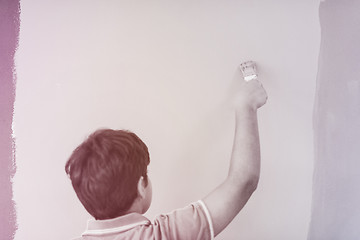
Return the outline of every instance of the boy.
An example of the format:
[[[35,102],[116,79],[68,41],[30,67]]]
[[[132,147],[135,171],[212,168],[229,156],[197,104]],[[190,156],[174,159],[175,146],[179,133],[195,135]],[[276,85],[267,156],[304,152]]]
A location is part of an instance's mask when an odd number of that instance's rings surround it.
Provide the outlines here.
[[[267,94],[258,80],[252,80],[248,82],[242,82],[236,98],[235,109],[236,122],[235,135],[228,176],[225,181],[203,199],[184,208],[176,210],[168,214],[159,216],[152,222],[143,216],[150,206],[152,194],[151,182],[147,175],[147,166],[150,161],[147,147],[135,134],[127,131],[106,129],[97,131],[91,135],[80,146],[76,148],[66,164],[66,172],[70,178],[74,189],[79,199],[86,209],[96,220],[89,220],[87,229],[79,239],[89,240],[136,239],[165,239],[174,240],[178,239],[201,240],[212,239],[226,227],[244,206],[257,186],[260,170],[260,149],[257,118],[257,109],[264,105],[267,99]]]

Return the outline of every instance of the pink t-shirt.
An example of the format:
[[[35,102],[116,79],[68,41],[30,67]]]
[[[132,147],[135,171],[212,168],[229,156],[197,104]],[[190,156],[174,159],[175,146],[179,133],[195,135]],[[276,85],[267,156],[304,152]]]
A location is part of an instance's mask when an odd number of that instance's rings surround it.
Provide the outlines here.
[[[138,240],[146,240],[150,239],[155,240],[202,240],[213,239],[214,235],[212,223],[210,215],[204,203],[200,200],[184,208],[176,210],[168,214],[157,216],[153,222],[150,222],[147,218],[142,215],[137,213],[133,213],[113,219],[105,220],[89,220],[88,223],[87,229],[78,240]]]

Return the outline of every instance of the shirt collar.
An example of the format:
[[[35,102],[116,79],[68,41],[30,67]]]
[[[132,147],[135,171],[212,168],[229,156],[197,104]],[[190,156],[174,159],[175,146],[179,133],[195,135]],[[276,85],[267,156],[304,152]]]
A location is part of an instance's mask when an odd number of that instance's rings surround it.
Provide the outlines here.
[[[147,218],[142,215],[138,213],[132,213],[112,219],[102,220],[96,220],[92,219],[88,221],[86,231],[82,234],[83,236],[88,235],[102,235],[123,232],[140,225],[150,225],[151,223]]]

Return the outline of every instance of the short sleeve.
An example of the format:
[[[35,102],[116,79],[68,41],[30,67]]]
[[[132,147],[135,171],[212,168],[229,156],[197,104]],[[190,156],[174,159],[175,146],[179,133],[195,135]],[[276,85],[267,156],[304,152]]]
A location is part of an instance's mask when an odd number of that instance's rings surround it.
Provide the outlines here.
[[[198,240],[210,240],[214,239],[214,233],[211,218],[206,206],[201,200],[197,202],[193,203],[186,207],[181,209],[178,209],[168,214],[159,215],[154,219],[153,226],[153,232],[155,240]]]

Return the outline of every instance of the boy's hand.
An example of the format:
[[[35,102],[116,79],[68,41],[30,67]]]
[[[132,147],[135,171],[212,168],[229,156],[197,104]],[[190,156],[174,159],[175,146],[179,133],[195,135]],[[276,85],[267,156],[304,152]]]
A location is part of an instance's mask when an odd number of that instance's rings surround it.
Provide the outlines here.
[[[256,79],[249,81],[248,82],[244,81],[241,83],[240,88],[234,100],[235,110],[237,111],[246,109],[247,110],[253,110],[255,111],[266,103],[267,99],[267,94],[260,81]]]

